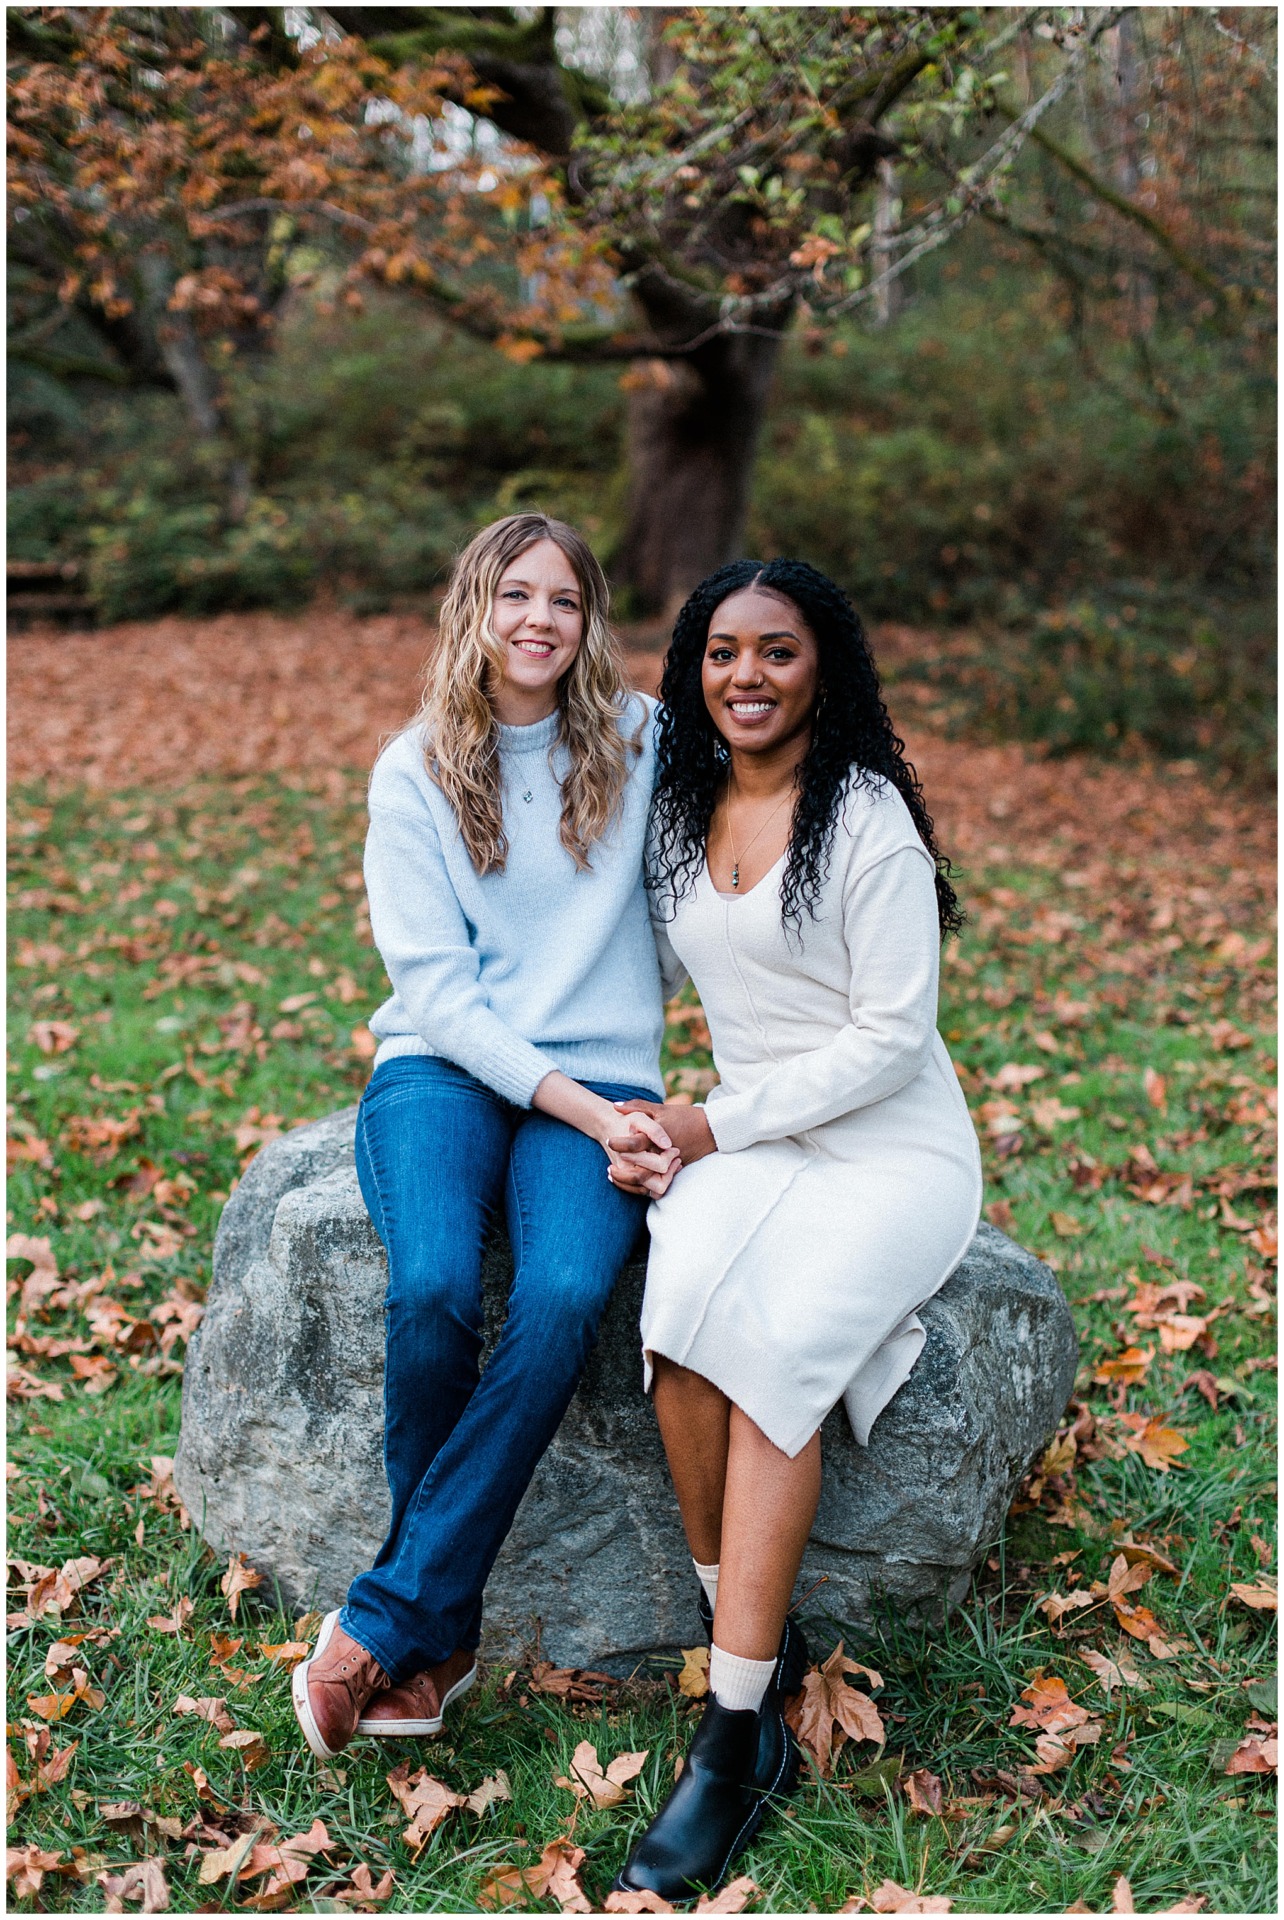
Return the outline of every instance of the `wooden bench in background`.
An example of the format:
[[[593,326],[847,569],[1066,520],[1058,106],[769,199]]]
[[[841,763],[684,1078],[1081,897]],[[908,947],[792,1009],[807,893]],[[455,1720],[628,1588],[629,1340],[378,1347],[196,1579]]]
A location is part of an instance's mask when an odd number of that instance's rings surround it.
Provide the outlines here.
[[[79,589],[84,572],[78,562],[49,562],[9,560],[7,564],[7,616],[11,630],[19,630],[37,622],[47,621],[63,625],[81,627],[94,624],[95,611],[93,601]]]

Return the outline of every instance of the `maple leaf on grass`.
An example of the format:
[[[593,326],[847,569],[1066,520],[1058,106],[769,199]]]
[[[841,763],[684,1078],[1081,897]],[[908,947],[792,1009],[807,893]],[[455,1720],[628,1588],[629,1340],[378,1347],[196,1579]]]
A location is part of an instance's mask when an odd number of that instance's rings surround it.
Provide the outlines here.
[[[842,1640],[822,1666],[814,1666],[805,1674],[801,1692],[794,1698],[786,1712],[787,1721],[803,1745],[812,1753],[821,1776],[828,1776],[845,1740],[884,1742],[885,1726],[871,1698],[847,1684],[844,1674],[863,1674],[874,1688],[882,1688],[882,1677],[874,1670],[845,1656]]]
[[[1047,1676],[1041,1667],[1034,1674],[1029,1685],[1020,1696],[1028,1705],[1013,1707],[1008,1725],[1033,1728],[1040,1732],[1058,1733],[1083,1724],[1090,1718],[1089,1712],[1072,1701],[1064,1681],[1055,1676]]]
[[[107,1913],[124,1913],[126,1901],[141,1901],[141,1911],[145,1913],[168,1911],[169,1895],[163,1867],[159,1858],[152,1856],[137,1864],[126,1866],[122,1872],[104,1871],[96,1876],[105,1896],[104,1908]]]
[[[1188,1351],[1207,1331],[1210,1323],[1207,1317],[1174,1313],[1157,1322],[1161,1347],[1167,1353]]]
[[[637,1914],[642,1913],[673,1913],[677,1910],[659,1895],[649,1890],[613,1890],[606,1895],[602,1910],[607,1913]]]
[[[1159,1621],[1149,1609],[1143,1606],[1130,1606],[1123,1603],[1117,1603],[1114,1610],[1118,1625],[1132,1637],[1146,1642],[1156,1657],[1167,1657],[1157,1649],[1166,1645],[1162,1638]]]
[[[739,1876],[719,1891],[703,1894],[698,1899],[693,1910],[697,1914],[732,1914],[741,1912],[761,1890],[749,1876]]]
[[[194,1603],[189,1597],[184,1596],[179,1598],[170,1614],[153,1616],[148,1617],[148,1625],[160,1633],[182,1636],[194,1609]]]
[[[222,1735],[218,1743],[220,1748],[233,1752],[240,1759],[247,1770],[256,1770],[268,1764],[271,1758],[271,1751],[262,1734],[252,1729],[237,1729]]]
[[[72,1759],[80,1744],[80,1740],[75,1740],[63,1749],[52,1748],[47,1757],[38,1759],[33,1790],[39,1792],[59,1783],[66,1777]]]
[[[50,1853],[33,1843],[20,1848],[12,1847],[7,1850],[6,1878],[12,1882],[13,1895],[16,1899],[31,1898],[39,1893],[46,1873],[68,1871],[60,1853]]]
[[[1106,1596],[1112,1606],[1118,1606],[1128,1594],[1137,1591],[1149,1581],[1153,1569],[1146,1559],[1129,1560],[1127,1555],[1119,1553],[1111,1563],[1107,1583]]]
[[[1128,1535],[1123,1535],[1115,1543],[1116,1548],[1127,1560],[1130,1565],[1143,1561],[1156,1571],[1175,1576],[1179,1570],[1176,1564],[1161,1551],[1148,1541],[1135,1539]]]
[[[235,1724],[227,1708],[225,1699],[220,1697],[194,1697],[183,1694],[176,1699],[172,1710],[175,1715],[193,1714],[208,1721],[223,1734],[233,1732]]]
[[[45,1055],[61,1054],[71,1049],[79,1037],[80,1030],[70,1023],[57,1020],[43,1020],[34,1022],[29,1031],[28,1039]]]
[[[403,1762],[387,1775],[387,1782],[410,1822],[403,1835],[404,1843],[416,1854],[436,1829],[454,1812],[467,1804],[467,1797],[452,1790],[421,1767],[412,1775],[408,1762]]]
[[[690,1699],[700,1699],[706,1697],[709,1691],[708,1675],[709,1661],[709,1648],[702,1646],[690,1649],[681,1649],[684,1663],[678,1678],[678,1691]]]
[[[1036,1740],[1037,1763],[1028,1768],[1032,1775],[1041,1775],[1057,1771],[1068,1764],[1080,1747],[1097,1744],[1104,1731],[1103,1722],[1088,1718],[1083,1724],[1061,1733],[1042,1734]]]
[[[26,1625],[50,1612],[62,1615],[76,1611],[79,1594],[106,1572],[112,1562],[89,1556],[64,1561],[61,1569],[33,1568],[25,1597]]]
[[[1154,1348],[1142,1349],[1130,1344],[1117,1357],[1101,1362],[1092,1375],[1094,1384],[1108,1384],[1119,1383],[1130,1385],[1141,1384],[1154,1356]]]
[[[1250,1735],[1242,1739],[1222,1770],[1229,1775],[1256,1773],[1274,1775],[1278,1773],[1278,1734],[1273,1731],[1264,1738],[1256,1738]]]
[[[1118,1875],[1113,1888],[1111,1912],[1116,1913],[1132,1913],[1136,1911],[1131,1885],[1125,1875]],[[1184,1897],[1168,1908],[1154,1910],[1162,1914],[1198,1913],[1207,1905],[1207,1897],[1202,1895]]]
[[[942,1813],[943,1795],[941,1779],[926,1769],[918,1769],[903,1777],[902,1783],[913,1813],[938,1816]]]
[[[244,1904],[249,1909],[264,1911],[274,1910],[292,1903],[295,1889],[307,1876],[317,1855],[333,1851],[333,1846],[324,1823],[317,1817],[308,1831],[279,1842],[262,1842],[254,1846],[237,1876],[240,1882],[271,1874],[265,1886]]]
[[[1039,1668],[1020,1698],[1028,1704],[1014,1706],[1008,1725],[1029,1727],[1037,1730],[1036,1748],[1037,1762],[1027,1769],[1032,1776],[1051,1773],[1067,1765],[1079,1747],[1096,1744],[1104,1731],[1102,1722],[1071,1700],[1065,1682],[1058,1677],[1045,1675]]]
[[[390,1898],[395,1884],[395,1876],[391,1869],[386,1870],[376,1885],[372,1871],[366,1864],[359,1864],[352,1871],[348,1884],[327,1891],[327,1900],[357,1911],[369,1911]]]
[[[1063,1596],[1052,1593],[1040,1596],[1036,1602],[1039,1611],[1043,1612],[1056,1630],[1064,1615],[1096,1604],[1096,1598],[1089,1590],[1075,1589]]]
[[[91,1685],[87,1671],[79,1666],[72,1669],[70,1689],[43,1696],[29,1695],[27,1702],[32,1711],[47,1721],[56,1722],[66,1717],[79,1702],[94,1712],[105,1704],[105,1693]]]
[[[230,1616],[235,1621],[241,1596],[245,1592],[250,1591],[262,1584],[263,1575],[247,1564],[244,1553],[238,1553],[231,1556],[226,1570],[220,1581],[220,1589],[227,1599]]]
[[[259,1642],[258,1652],[273,1665],[282,1667],[289,1671],[310,1653],[310,1642],[301,1640],[291,1640],[274,1644]]]
[[[552,1899],[565,1912],[590,1913],[593,1909],[584,1891],[580,1876],[585,1855],[583,1850],[564,1838],[558,1838],[545,1845],[538,1864],[528,1867],[501,1868],[488,1877],[478,1895],[478,1905],[489,1911],[527,1903],[528,1897]]]
[[[586,1740],[578,1745],[572,1758],[569,1778],[557,1777],[555,1785],[573,1791],[578,1798],[591,1798],[595,1807],[605,1809],[621,1805],[627,1797],[627,1784],[639,1774],[649,1755],[649,1751],[623,1753],[602,1769],[594,1744]]]
[[[1277,1608],[1277,1587],[1274,1580],[1264,1578],[1255,1583],[1232,1582],[1228,1592],[1244,1605],[1254,1610],[1276,1612]]]
[[[264,1828],[255,1822],[247,1832],[221,1847],[212,1848],[203,1854],[198,1876],[198,1885],[212,1885],[223,1879],[238,1874],[255,1846],[263,1839]],[[269,1827],[267,1831],[273,1834],[276,1829]]]
[[[1158,1471],[1165,1472],[1178,1463],[1177,1456],[1188,1450],[1189,1442],[1175,1430],[1164,1425],[1162,1421],[1142,1414],[1126,1413],[1120,1416],[1121,1424],[1130,1430],[1124,1444],[1128,1450],[1138,1453],[1146,1464]]]
[[[1079,1656],[1093,1671],[1107,1695],[1116,1687],[1130,1687],[1138,1691],[1151,1691],[1151,1683],[1145,1679],[1121,1650],[1113,1660],[1095,1649],[1080,1650]]]
[[[613,1688],[619,1684],[613,1677],[602,1673],[570,1668],[554,1668],[550,1662],[540,1661],[533,1665],[528,1683],[531,1693],[543,1694],[570,1702],[595,1703],[602,1699],[604,1690]]]
[[[484,1813],[493,1803],[512,1800],[511,1786],[506,1772],[500,1768],[494,1775],[485,1777],[478,1787],[466,1796],[465,1803],[468,1810],[479,1815]]]
[[[867,1911],[878,1913],[947,1913],[952,1911],[953,1901],[948,1896],[928,1896],[905,1888],[890,1879],[885,1879],[868,1898],[853,1896],[838,1910],[843,1913]]]
[[[118,1369],[105,1357],[71,1354],[69,1364],[87,1394],[97,1394],[105,1392],[114,1384],[118,1376]]]

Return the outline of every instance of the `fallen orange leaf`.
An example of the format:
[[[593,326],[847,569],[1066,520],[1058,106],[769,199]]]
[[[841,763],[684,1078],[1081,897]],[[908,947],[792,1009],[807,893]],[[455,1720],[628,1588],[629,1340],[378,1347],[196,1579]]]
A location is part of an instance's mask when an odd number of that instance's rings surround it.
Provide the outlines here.
[[[595,1745],[586,1739],[577,1746],[570,1765],[571,1778],[558,1778],[554,1784],[572,1791],[580,1798],[590,1797],[595,1807],[603,1809],[621,1805],[627,1797],[626,1784],[640,1774],[650,1751],[624,1753],[609,1763],[605,1769],[601,1767]]]
[[[939,1816],[942,1812],[943,1792],[941,1779],[926,1769],[918,1769],[904,1776],[901,1781],[913,1812],[918,1814]]]
[[[194,1714],[208,1721],[222,1733],[231,1733],[234,1729],[234,1723],[227,1709],[226,1700],[222,1698],[179,1695],[172,1710],[175,1715]]]
[[[1095,1384],[1108,1384],[1119,1382],[1128,1385],[1138,1384],[1143,1381],[1154,1356],[1154,1348],[1142,1349],[1130,1344],[1115,1358],[1101,1362],[1095,1370],[1092,1377]]]
[[[410,1822],[402,1837],[413,1853],[421,1849],[429,1837],[454,1811],[466,1805],[467,1797],[449,1788],[421,1767],[411,1775],[409,1762],[403,1762],[387,1775],[387,1782]]]
[[[265,1911],[285,1904],[292,1889],[305,1879],[317,1855],[331,1851],[333,1846],[324,1823],[317,1817],[308,1831],[279,1842],[256,1844],[237,1877],[242,1882],[270,1872],[271,1877],[260,1892],[244,1903],[248,1909]]]
[[[486,1911],[525,1903],[528,1896],[554,1899],[563,1912],[593,1912],[579,1879],[585,1851],[560,1837],[544,1847],[539,1863],[529,1867],[500,1869],[487,1879],[478,1895],[478,1904]]]
[[[1139,1454],[1146,1464],[1158,1471],[1166,1472],[1177,1463],[1177,1456],[1188,1450],[1189,1443],[1175,1430],[1164,1426],[1160,1420],[1143,1415],[1126,1413],[1120,1416],[1121,1422],[1130,1432],[1124,1443],[1126,1448]]]
[[[1223,1769],[1228,1776],[1249,1773],[1278,1773],[1278,1737],[1273,1735],[1264,1739],[1249,1737],[1243,1738]]]
[[[814,1755],[820,1773],[826,1776],[846,1739],[880,1742],[886,1737],[883,1722],[871,1698],[848,1685],[844,1673],[864,1674],[874,1687],[882,1687],[882,1677],[871,1669],[846,1657],[841,1640],[822,1667],[812,1667],[804,1677],[802,1690],[789,1706],[785,1717],[803,1745]]]
[[[1255,1584],[1235,1582],[1230,1584],[1229,1592],[1243,1604],[1253,1609],[1273,1612],[1277,1611],[1277,1587],[1275,1581],[1264,1578]]]
[[[733,1914],[741,1912],[760,1891],[758,1886],[749,1876],[739,1876],[718,1892],[700,1895],[693,1910],[696,1914]]]
[[[272,1752],[262,1734],[252,1729],[236,1729],[221,1736],[218,1743],[219,1747],[235,1753],[249,1772],[269,1764]]]
[[[1058,1733],[1083,1724],[1089,1720],[1090,1714],[1071,1700],[1065,1682],[1058,1677],[1045,1675],[1042,1669],[1037,1669],[1030,1684],[1019,1697],[1029,1705],[1013,1707],[1009,1722],[1009,1726],[1025,1726],[1044,1732]]]
[[[684,1696],[694,1699],[704,1698],[708,1693],[709,1649],[703,1646],[690,1649],[681,1649],[684,1663],[678,1678],[678,1689]]]
[[[906,1889],[886,1878],[869,1898],[871,1910],[877,1913],[947,1913],[952,1911],[953,1900],[945,1896],[927,1896]],[[844,1911],[856,1910],[845,1906]]]
[[[220,1589],[227,1599],[229,1612],[234,1621],[236,1619],[241,1593],[253,1590],[262,1584],[263,1577],[256,1569],[247,1565],[244,1553],[238,1553],[231,1556],[226,1570],[220,1581]]]

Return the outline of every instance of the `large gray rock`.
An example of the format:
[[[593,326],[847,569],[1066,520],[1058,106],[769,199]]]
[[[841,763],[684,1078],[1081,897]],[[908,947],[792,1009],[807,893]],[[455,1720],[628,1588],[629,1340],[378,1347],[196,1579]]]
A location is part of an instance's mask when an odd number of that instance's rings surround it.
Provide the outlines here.
[[[219,1552],[243,1551],[293,1605],[332,1607],[379,1548],[389,1507],[381,1463],[384,1255],[361,1200],[353,1164],[354,1108],[285,1135],[255,1158],[224,1211],[215,1247],[213,1287],[186,1366],[175,1484],[203,1534]],[[998,1533],[1017,1481],[1054,1431],[1075,1378],[1077,1343],[1068,1306],[1051,1271],[994,1229],[983,1225],[961,1267],[922,1312],[929,1338],[913,1374],[877,1422],[867,1451],[856,1447],[841,1407],[825,1423],[823,1497],[799,1585],[829,1576],[816,1601],[835,1620],[860,1624],[880,1590],[904,1609],[938,1609],[963,1595],[973,1569]],[[526,1496],[486,1592],[486,1650],[504,1657],[534,1642],[557,1664],[628,1669],[648,1653],[692,1643],[698,1635],[694,1583],[652,1411],[643,1391],[637,1331],[645,1265],[640,1256],[621,1277],[582,1385]],[[511,1262],[500,1239],[486,1253],[485,1284],[488,1345],[502,1326]]]

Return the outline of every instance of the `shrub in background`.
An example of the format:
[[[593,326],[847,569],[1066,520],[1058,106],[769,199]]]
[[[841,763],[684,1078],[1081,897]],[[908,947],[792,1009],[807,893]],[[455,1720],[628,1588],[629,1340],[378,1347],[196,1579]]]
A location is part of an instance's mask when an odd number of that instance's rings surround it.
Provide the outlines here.
[[[1269,373],[1255,370],[1232,340],[1152,339],[1143,364],[1125,342],[1093,341],[1091,363],[1027,278],[940,279],[890,328],[791,339],[784,354],[756,476],[747,544],[752,552],[801,554],[843,581],[867,617],[913,624],[925,631],[893,664],[902,678],[937,685],[957,723],[1045,739],[1056,749],[1144,743],[1164,753],[1208,753],[1247,766],[1268,750],[1273,702],[1273,452]],[[383,295],[360,316],[327,314],[298,296],[269,359],[235,374],[227,449],[193,447],[172,396],[118,395],[87,402],[47,378],[18,368],[11,423],[17,442],[10,510],[10,551],[20,558],[82,557],[102,619],[300,603],[323,589],[363,612],[398,603],[425,605],[468,533],[497,514],[536,504],[583,525],[609,567],[624,498],[620,369],[513,362],[427,322],[422,311]],[[231,452],[251,473],[250,497],[229,513]]]

